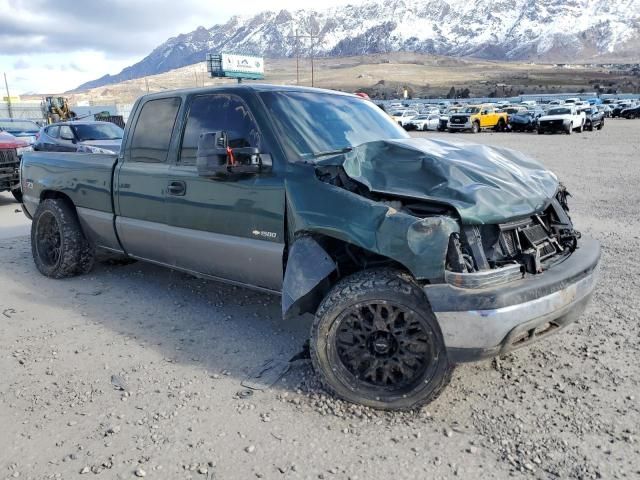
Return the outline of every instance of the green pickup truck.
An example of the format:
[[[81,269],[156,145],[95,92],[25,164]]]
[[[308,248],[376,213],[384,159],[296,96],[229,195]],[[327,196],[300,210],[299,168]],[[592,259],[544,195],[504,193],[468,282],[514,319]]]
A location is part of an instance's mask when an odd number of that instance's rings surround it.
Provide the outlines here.
[[[305,312],[314,315],[310,338],[311,361],[328,389],[344,399],[383,409],[412,409],[433,400],[448,383],[454,364],[492,357],[529,344],[568,325],[585,309],[594,288],[600,250],[598,242],[580,236],[569,219],[566,189],[551,172],[524,155],[508,149],[412,138],[371,102],[353,95],[315,89],[261,85],[240,85],[149,94],[137,100],[126,128],[120,154],[26,153],[21,166],[24,212],[33,219],[31,238],[33,257],[39,272],[56,279],[89,272],[98,248],[196,275],[281,295],[283,317],[296,318]]]

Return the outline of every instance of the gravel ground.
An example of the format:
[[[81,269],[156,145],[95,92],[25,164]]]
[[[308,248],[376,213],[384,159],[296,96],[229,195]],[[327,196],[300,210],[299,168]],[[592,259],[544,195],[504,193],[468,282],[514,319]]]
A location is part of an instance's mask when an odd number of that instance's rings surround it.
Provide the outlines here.
[[[287,360],[300,351],[308,333],[308,317],[287,323],[280,320],[278,299],[237,288],[203,281],[151,265],[100,263],[90,275],[62,281],[48,280],[36,272],[31,257],[25,222],[7,194],[0,195],[0,478],[136,478],[269,479],[532,478],[638,478],[640,474],[639,354],[640,326],[638,321],[640,269],[635,253],[640,250],[640,121],[609,121],[602,132],[548,136],[484,133],[479,135],[422,133],[418,135],[501,145],[527,151],[556,172],[572,192],[573,219],[581,232],[598,238],[603,244],[601,279],[590,307],[579,322],[544,342],[492,361],[460,366],[442,397],[419,412],[383,413],[348,404],[323,395],[307,361],[295,361],[280,382],[245,399],[241,382],[268,360]]]

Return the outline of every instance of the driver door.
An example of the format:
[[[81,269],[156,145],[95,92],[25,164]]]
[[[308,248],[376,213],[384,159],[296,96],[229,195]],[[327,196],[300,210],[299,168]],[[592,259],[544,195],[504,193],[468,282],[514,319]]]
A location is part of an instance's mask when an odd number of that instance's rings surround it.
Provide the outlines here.
[[[254,147],[267,154],[261,133],[248,106],[242,98],[234,94],[218,93],[191,97],[177,161],[170,167],[167,188],[167,250],[169,263],[177,268],[206,276],[274,291],[280,291],[283,275],[285,199],[283,178],[276,170],[265,173],[211,179],[199,176],[196,167],[197,146],[200,133],[227,131],[230,148]]]

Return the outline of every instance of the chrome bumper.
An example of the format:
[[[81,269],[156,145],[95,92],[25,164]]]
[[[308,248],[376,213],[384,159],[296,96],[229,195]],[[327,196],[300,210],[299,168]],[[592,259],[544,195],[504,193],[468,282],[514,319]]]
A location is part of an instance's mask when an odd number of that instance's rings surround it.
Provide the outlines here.
[[[463,289],[447,285],[429,285],[424,289],[441,328],[449,356],[453,362],[473,361],[502,354],[529,344],[557,331],[575,321],[585,309],[596,285],[597,275],[596,269],[600,256],[599,243],[589,239],[583,239],[581,247],[566,260],[540,275],[533,276],[504,285],[482,289]]]
[[[447,128],[452,129],[458,129],[463,130],[472,128],[472,126],[471,122],[463,123],[465,124],[458,123],[454,123],[448,122],[447,127]]]

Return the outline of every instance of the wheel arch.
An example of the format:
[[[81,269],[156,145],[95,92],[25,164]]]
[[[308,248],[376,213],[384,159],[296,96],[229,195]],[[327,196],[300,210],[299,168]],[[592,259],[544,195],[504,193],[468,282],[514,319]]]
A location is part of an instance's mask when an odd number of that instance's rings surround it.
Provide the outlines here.
[[[374,267],[386,266],[401,270],[411,275],[408,269],[395,260],[334,237],[309,231],[298,232],[289,249],[286,260],[281,302],[283,318],[287,319],[306,313],[314,314],[325,296],[334,285],[341,279],[358,271]]]

